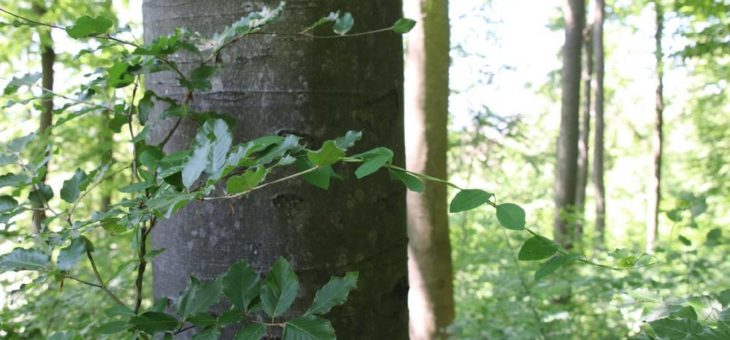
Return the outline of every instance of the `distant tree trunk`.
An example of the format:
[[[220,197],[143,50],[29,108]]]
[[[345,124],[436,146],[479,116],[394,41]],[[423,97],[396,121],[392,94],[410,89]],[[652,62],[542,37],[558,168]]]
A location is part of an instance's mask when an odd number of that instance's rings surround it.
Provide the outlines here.
[[[290,260],[300,279],[301,291],[291,313],[301,313],[311,304],[315,291],[333,275],[351,271],[360,271],[358,286],[346,303],[328,315],[341,339],[408,339],[406,195],[404,186],[391,181],[387,173],[381,172],[359,181],[353,179],[351,168],[341,168],[344,182],[335,181],[327,192],[299,180],[283,182],[252,193],[244,199],[193,203],[169,219],[161,221],[152,233],[153,249],[167,249],[153,261],[153,291],[156,298],[173,298],[179,295],[191,275],[207,280],[223,272],[235,261],[243,258],[259,271],[266,271],[280,255]],[[385,33],[337,39],[316,39],[287,35],[251,35],[223,51],[211,91],[195,94],[191,110],[224,112],[238,119],[233,138],[239,142],[264,135],[291,134],[302,136],[314,148],[324,140],[344,135],[347,130],[363,130],[364,136],[357,149],[362,150],[379,145],[394,149],[396,163],[404,163],[403,116],[403,66],[402,35]],[[142,5],[146,42],[181,26],[210,36],[264,4],[275,5],[278,1],[145,0]],[[299,32],[333,10],[348,10],[355,19],[354,33],[391,26],[402,14],[402,2],[395,0],[348,1],[298,1],[289,1],[281,18],[265,29],[271,32]],[[173,73],[159,73],[148,77],[145,87],[160,94],[181,99],[185,94]],[[166,147],[166,153],[188,147],[195,134],[195,123],[185,120]],[[152,139],[159,142],[174,123],[154,115],[151,119]],[[177,55],[175,61],[187,71],[197,66],[198,58]],[[223,333],[223,339],[232,338],[231,329]],[[272,178],[284,175],[276,172]]]
[[[448,141],[447,134],[449,79],[449,28],[447,0],[406,0],[405,16],[415,18],[418,22],[417,26],[407,35],[405,105],[407,167],[411,170],[441,178],[447,178],[447,157]],[[454,317],[453,284],[452,264],[447,211],[447,191],[444,185],[428,185],[422,194],[411,192],[407,193],[408,210],[409,260],[409,293],[410,339],[447,339],[446,327],[450,325]]]
[[[646,230],[646,251],[651,252],[654,250],[658,233],[658,218],[661,199],[661,175],[663,144],[663,111],[664,107],[663,94],[663,51],[661,39],[662,39],[664,22],[663,13],[663,8],[660,0],[654,0],[656,16],[655,51],[657,81],[655,93],[655,122],[652,141],[653,147],[653,161],[652,166],[653,172],[649,182],[648,212]]]
[[[605,128],[604,121],[604,55],[603,31],[605,8],[605,0],[595,0],[594,20],[592,32],[593,40],[593,51],[595,63],[594,68],[594,79],[593,87],[595,92],[594,99],[594,112],[595,122],[594,145],[594,156],[593,177],[596,206],[596,214],[595,229],[596,245],[603,248],[605,241],[605,221],[606,203],[604,181],[604,132]]]
[[[53,91],[54,85],[54,73],[55,53],[51,33],[49,28],[39,27],[38,30],[40,44],[42,80],[41,83],[44,90]],[[41,110],[40,121],[38,130],[39,134],[50,133],[49,128],[51,127],[53,118],[53,96],[44,92],[44,97],[41,101]],[[42,204],[33,205],[34,209],[32,219],[32,233],[39,233],[42,229],[42,222],[46,217],[46,213]],[[48,9],[34,2],[32,5],[33,12],[39,17],[43,15]],[[43,175],[40,182],[45,182],[48,173],[49,163],[47,163],[38,171],[43,171]]]
[[[100,158],[101,164],[110,164],[114,161],[113,154],[113,147],[114,143],[113,136],[113,131],[108,126],[111,119],[112,112],[101,112],[99,139],[101,151]],[[113,189],[109,186],[102,185],[102,198],[101,196],[99,211],[107,211],[111,204],[112,193]]]
[[[591,44],[591,28],[587,25],[584,31],[584,36],[583,71],[582,75],[583,81],[583,112],[579,137],[578,173],[577,180],[576,205],[576,212],[577,218],[575,226],[575,240],[577,244],[582,244],[585,224],[585,208],[586,188],[588,180],[589,154],[590,119],[592,107],[592,90],[591,86],[593,67],[593,58]]]
[[[576,200],[576,186],[579,130],[580,96],[581,63],[582,37],[585,19],[585,0],[566,0],[563,7],[566,39],[563,49],[561,120],[557,151],[556,179],[554,189],[555,214],[554,219],[554,237],[557,242],[567,248],[572,248],[574,216]]]

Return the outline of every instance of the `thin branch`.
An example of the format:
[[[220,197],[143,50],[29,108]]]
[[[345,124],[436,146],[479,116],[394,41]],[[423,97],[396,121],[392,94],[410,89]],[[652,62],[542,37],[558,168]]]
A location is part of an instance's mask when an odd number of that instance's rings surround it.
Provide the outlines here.
[[[99,272],[92,255],[91,256],[91,251],[87,250],[86,253],[91,265],[93,271],[99,283],[99,288],[103,290],[108,296],[118,304],[126,307],[126,304],[123,302],[112,292],[109,289],[106,285]]]
[[[306,170],[298,172],[288,176],[283,177],[273,181],[265,183],[250,189],[243,192],[231,195],[218,196],[212,197],[202,197],[201,200],[208,201],[208,200],[229,199],[240,197],[245,195],[253,191],[258,190],[263,188],[274,184],[284,182],[296,178],[320,169],[319,165]]]
[[[0,7],[0,11],[18,19],[25,21],[29,23],[46,27],[57,29],[66,30],[66,28],[64,27],[45,23],[30,19],[3,9],[5,8]]]

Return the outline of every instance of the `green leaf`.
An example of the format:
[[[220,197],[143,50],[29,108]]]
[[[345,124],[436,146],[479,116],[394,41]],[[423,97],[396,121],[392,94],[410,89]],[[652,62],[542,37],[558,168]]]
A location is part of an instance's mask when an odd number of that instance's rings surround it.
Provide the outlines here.
[[[35,139],[36,135],[35,133],[30,133],[30,134],[20,137],[14,139],[10,141],[7,145],[7,149],[11,152],[21,152],[25,147],[28,143]]]
[[[9,83],[8,83],[4,89],[4,95],[10,95],[15,93],[20,87],[25,86],[29,87],[34,85],[43,75],[40,72],[36,73],[30,73],[26,74],[19,78],[14,76]]]
[[[177,300],[176,307],[177,313],[185,319],[189,316],[200,313],[207,312],[211,306],[219,302],[221,294],[221,286],[219,280],[205,281],[200,281],[192,276],[188,285]]]
[[[189,189],[205,170],[207,166],[208,155],[212,147],[212,143],[203,131],[199,131],[196,136],[194,145],[193,152],[187,160],[182,171],[182,177],[183,185]]]
[[[332,277],[329,282],[317,291],[312,306],[305,312],[304,316],[315,314],[324,314],[330,311],[332,307],[343,304],[346,301],[350,291],[356,288],[358,276],[358,272],[349,272],[343,277]]]
[[[0,256],[0,273],[8,271],[20,271],[24,270],[41,271],[48,269],[50,262],[50,256],[47,254],[38,250],[30,249],[16,248],[9,253]]]
[[[114,305],[104,311],[105,315],[111,318],[116,317],[114,316],[130,317],[135,315],[134,311],[132,311],[129,307],[121,305]]]
[[[121,320],[119,321],[113,321],[105,323],[100,326],[96,329],[96,333],[101,334],[113,334],[121,332],[126,330],[130,326],[127,320]]]
[[[127,86],[133,83],[135,78],[133,75],[128,72],[129,66],[128,64],[121,62],[115,62],[111,67],[107,69],[107,83],[109,87],[114,88],[122,88]]]
[[[129,323],[136,329],[151,334],[167,331],[171,331],[178,327],[178,320],[172,316],[162,312],[146,312],[140,315],[132,317]]]
[[[321,166],[325,166],[330,165],[336,163],[339,159],[345,155],[345,151],[337,146],[336,142],[329,140],[324,142],[321,148],[317,151],[308,151],[307,156],[310,162],[314,165]]]
[[[675,318],[681,318],[686,319],[697,320],[698,316],[695,310],[692,306],[684,306],[679,309],[675,311],[670,314],[670,317]]]
[[[379,147],[354,156],[352,157],[361,158],[364,162],[356,169],[355,174],[358,179],[363,178],[375,172],[391,161],[393,157],[393,153],[390,149],[383,147]]]
[[[0,166],[10,165],[13,164],[17,164],[18,159],[17,155],[13,154],[1,154],[0,152]]]
[[[83,170],[77,169],[73,176],[69,180],[64,181],[60,194],[61,198],[65,201],[71,203],[75,202],[79,197],[80,191],[85,189],[86,185],[84,185],[87,179],[87,175]]]
[[[193,334],[192,340],[215,340],[219,339],[220,333],[219,329],[214,328],[213,329],[209,329],[198,333],[194,335]]]
[[[330,166],[323,166],[319,168],[303,175],[302,178],[309,183],[319,188],[326,190],[329,188],[331,176],[336,175]],[[312,168],[313,166],[309,160],[304,157],[296,158],[295,165],[299,171],[307,170]]]
[[[3,195],[1,196],[0,197],[0,213],[5,213],[14,209],[18,206],[18,202],[11,196],[7,195]]]
[[[253,324],[248,324],[243,327],[237,332],[235,336],[235,340],[258,340],[266,334],[266,326],[261,324],[255,323],[251,323]]]
[[[76,264],[86,252],[87,250],[91,251],[90,247],[86,247],[90,245],[90,241],[83,236],[80,236],[73,239],[72,240],[70,245],[60,250],[57,260],[57,264],[58,268],[64,271],[68,271],[76,265]]]
[[[674,222],[680,222],[682,219],[682,214],[681,216],[682,209],[674,209],[667,212],[666,213],[666,217],[667,215],[668,219]]]
[[[538,281],[543,278],[551,274],[560,268],[577,260],[581,256],[574,254],[568,254],[566,255],[558,255],[554,256],[547,261],[543,263],[535,273],[534,276],[535,281]]]
[[[718,301],[723,305],[721,306],[726,307],[730,306],[730,289],[726,289],[721,292],[720,292],[718,296]]]
[[[511,203],[505,203],[497,206],[496,211],[497,218],[501,225],[505,228],[515,230],[520,230],[524,229],[525,225],[525,211],[519,206],[515,204]]]
[[[190,77],[190,83],[185,85],[190,89],[205,90],[211,89],[212,85],[209,79],[216,73],[216,67],[209,65],[203,64],[198,67],[191,72]]]
[[[226,184],[226,192],[230,194],[235,194],[247,191],[255,187],[265,179],[267,173],[266,168],[259,166],[253,170],[249,169],[241,175],[234,176],[229,179]]]
[[[404,34],[410,32],[415,26],[416,25],[416,21],[408,18],[401,18],[396,21],[392,27],[393,31],[396,33],[400,34]]]
[[[478,189],[463,189],[457,193],[450,203],[449,211],[453,213],[471,210],[476,208],[488,202],[493,195],[494,194]]]
[[[687,319],[674,320],[674,319],[665,318],[649,322],[650,326],[659,337],[670,339],[692,339],[696,336],[703,333],[705,329],[697,320]]]
[[[222,286],[223,292],[230,302],[237,308],[241,310],[247,311],[251,302],[258,296],[260,291],[259,276],[248,264],[243,261],[238,261],[229,268],[222,278]]]
[[[53,198],[54,194],[52,188],[48,185],[44,183],[38,184],[39,190],[32,190],[28,195],[28,199],[34,204],[39,206],[43,206]]]
[[[533,236],[523,244],[518,254],[518,259],[522,261],[528,261],[541,260],[549,257],[558,251],[558,245],[551,240],[541,236]]]
[[[722,230],[719,228],[713,228],[713,229],[709,231],[706,235],[706,244],[709,245],[717,245],[722,243]]]
[[[196,326],[201,327],[207,327],[215,325],[217,322],[216,316],[206,312],[200,313],[188,317],[186,321]]]
[[[423,182],[419,178],[408,173],[404,171],[398,170],[388,169],[392,179],[401,181],[410,191],[418,192],[422,192],[425,190],[425,186]]]
[[[303,317],[290,320],[285,325],[282,340],[335,340],[335,331],[331,324],[328,320],[314,317]]]
[[[334,24],[333,29],[336,34],[340,35],[344,35],[349,32],[352,28],[354,24],[354,19],[351,14],[351,13],[347,12],[342,15],[338,17]]]
[[[684,244],[686,246],[691,246],[692,242],[688,239],[685,237],[681,235],[679,235],[678,238],[682,244]]]
[[[261,302],[264,310],[270,317],[274,318],[283,314],[292,304],[298,292],[299,288],[298,278],[292,269],[290,265],[284,258],[280,257],[273,265],[269,274],[266,278],[261,288]]]
[[[111,28],[113,24],[111,20],[102,16],[99,16],[94,18],[87,16],[82,16],[75,21],[74,25],[66,28],[68,35],[72,38],[77,39],[105,33]]]
[[[346,150],[352,147],[358,141],[362,138],[362,131],[348,131],[345,136],[337,138],[335,141],[336,146],[341,149]]]

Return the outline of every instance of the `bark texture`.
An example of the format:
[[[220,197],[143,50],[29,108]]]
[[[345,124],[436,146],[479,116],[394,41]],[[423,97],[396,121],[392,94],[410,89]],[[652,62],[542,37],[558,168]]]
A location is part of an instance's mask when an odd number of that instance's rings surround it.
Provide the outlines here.
[[[576,189],[579,127],[581,66],[581,55],[583,36],[583,31],[585,24],[585,0],[566,0],[563,7],[565,26],[565,44],[562,51],[563,59],[561,87],[562,91],[560,131],[557,148],[557,156],[556,177],[554,191],[555,214],[554,219],[554,239],[566,248],[571,248],[573,236],[572,229],[575,219]]]
[[[583,109],[579,137],[578,175],[577,176],[576,209],[577,217],[574,234],[576,243],[580,245],[583,241],[583,237],[585,224],[585,212],[586,190],[588,180],[589,156],[589,143],[592,103],[592,87],[591,87],[593,68],[593,58],[591,44],[591,29],[589,24],[584,31],[584,42],[583,65],[582,75],[583,87]]]
[[[447,152],[448,146],[447,133],[449,78],[449,25],[447,0],[405,0],[405,16],[418,20],[418,24],[407,36],[406,48],[405,125],[407,168],[439,178],[447,178]],[[447,187],[442,185],[427,185],[423,193],[407,193],[409,247],[408,247],[410,336],[413,340],[434,339],[445,339],[447,335],[446,329],[454,319],[453,279],[447,208]]]
[[[663,14],[663,7],[659,0],[654,1],[656,16],[655,51],[657,82],[655,92],[655,120],[652,135],[653,154],[652,173],[649,182],[648,212],[646,230],[646,251],[651,252],[654,250],[658,233],[658,220],[661,198],[661,175],[663,144],[663,112],[664,108],[663,91],[663,50],[661,41],[663,34],[664,23]]]
[[[259,271],[267,271],[278,256],[289,259],[300,278],[301,290],[292,311],[300,313],[311,304],[315,291],[333,275],[351,271],[360,271],[358,286],[346,303],[329,314],[340,339],[404,339],[408,338],[405,189],[391,182],[387,173],[378,173],[357,182],[349,169],[339,169],[347,177],[343,182],[335,181],[328,191],[313,187],[298,179],[258,190],[242,200],[196,203],[182,210],[172,218],[160,222],[152,234],[152,247],[166,249],[153,263],[153,290],[156,298],[178,296],[191,275],[205,279],[215,277],[237,260],[244,259]],[[265,135],[297,134],[313,147],[325,139],[341,136],[348,130],[363,130],[364,138],[358,148],[362,150],[378,145],[393,148],[398,164],[404,161],[402,84],[403,80],[402,36],[390,32],[339,39],[312,39],[295,34],[333,10],[351,11],[356,21],[353,32],[389,27],[401,14],[401,2],[392,0],[356,1],[328,1],[290,0],[278,22],[266,28],[266,32],[282,32],[288,35],[257,34],[244,39],[222,53],[212,90],[195,96],[191,108],[200,111],[216,110],[237,117],[234,140],[242,141]],[[277,5],[278,1],[220,1],[148,0],[142,3],[146,42],[182,26],[209,35],[222,29],[250,11]],[[149,76],[146,86],[159,94],[180,98],[185,94],[172,73]],[[195,133],[195,125],[185,120],[166,147],[167,153],[188,146]],[[174,123],[154,117],[152,140],[160,141]],[[196,66],[197,60],[175,59],[187,71]],[[233,331],[227,330],[222,337],[231,339]],[[332,34],[324,27],[314,33]],[[270,179],[283,175],[275,172]]]
[[[605,8],[605,0],[595,0],[593,30],[593,50],[595,63],[594,68],[594,80],[593,87],[595,92],[594,99],[595,134],[594,135],[594,160],[593,173],[595,197],[596,205],[595,209],[596,218],[595,225],[596,245],[603,248],[605,241],[605,224],[606,204],[604,180],[604,132],[605,128],[604,119],[604,76],[605,72],[603,32]]]
[[[41,56],[41,71],[42,73],[41,86],[48,91],[53,91],[54,85],[54,67],[56,56],[53,45],[53,40],[49,28],[38,28]],[[53,96],[49,95],[41,99],[41,111],[38,132],[40,135],[50,134],[50,130],[53,120]],[[39,233],[42,229],[42,222],[46,217],[46,210],[34,210],[32,217],[32,233]],[[33,12],[39,17],[46,13],[47,9],[36,3],[32,3]],[[41,171],[45,171],[40,181],[45,182],[48,173],[49,163],[46,163]],[[43,208],[43,205],[37,205],[32,208]]]

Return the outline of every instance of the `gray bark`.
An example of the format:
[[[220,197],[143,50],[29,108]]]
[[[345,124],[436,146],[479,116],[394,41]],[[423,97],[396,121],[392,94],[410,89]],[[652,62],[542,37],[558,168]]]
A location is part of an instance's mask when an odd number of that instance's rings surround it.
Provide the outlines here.
[[[48,28],[38,28],[41,56],[41,69],[42,73],[41,86],[49,91],[53,91],[54,85],[54,67],[56,56],[53,45],[51,33]],[[39,134],[50,133],[49,128],[51,127],[53,119],[53,96],[45,96],[41,101],[41,112],[38,131]],[[46,217],[46,210],[34,210],[32,217],[32,233],[39,233],[42,229],[42,222]],[[33,2],[32,6],[33,12],[40,17],[47,11],[47,9]],[[49,163],[46,163],[40,171],[45,171],[40,182],[45,182],[48,173]],[[43,208],[43,205],[34,205],[33,208],[38,209]]]
[[[594,139],[594,161],[593,174],[596,205],[596,220],[595,225],[596,245],[603,248],[605,240],[605,221],[606,203],[604,181],[604,132],[605,128],[604,119],[604,55],[603,28],[605,8],[605,0],[596,0],[595,4],[593,30],[593,52],[595,57],[594,74],[594,101],[595,132]]]
[[[447,130],[449,83],[449,35],[448,2],[444,0],[406,0],[406,15],[417,20],[418,24],[407,36],[406,65],[406,145],[407,167],[411,170],[440,178],[447,178],[447,166],[448,134]],[[453,278],[447,209],[447,187],[442,185],[427,185],[423,193],[409,192],[407,196],[408,207],[409,263],[409,292],[410,338],[415,340],[428,339],[445,339],[447,335],[446,329],[454,320]]]
[[[565,24],[565,43],[563,50],[562,82],[560,134],[558,138],[556,176],[554,191],[555,214],[554,219],[554,240],[568,249],[572,246],[572,228],[575,218],[574,211],[575,207],[579,127],[581,66],[582,37],[585,19],[585,0],[566,0],[563,8]]]
[[[663,8],[659,0],[654,1],[656,16],[655,49],[656,72],[657,74],[657,82],[655,90],[655,120],[652,135],[653,154],[652,173],[649,183],[648,213],[646,231],[646,251],[651,252],[654,250],[658,233],[658,220],[661,198],[661,175],[663,144],[663,111],[664,107],[663,92],[663,50],[661,41],[663,34],[664,23],[663,14]]]
[[[311,302],[315,291],[333,275],[351,271],[360,271],[358,286],[346,303],[328,315],[341,339],[404,339],[408,337],[405,191],[403,186],[392,183],[386,173],[378,173],[359,181],[354,180],[350,168],[338,168],[348,178],[341,182],[335,181],[327,192],[297,180],[271,186],[253,193],[242,200],[194,203],[168,220],[161,221],[152,234],[152,247],[167,250],[154,261],[153,291],[156,298],[178,296],[191,275],[206,279],[222,273],[235,261],[243,258],[259,271],[267,271],[279,255],[290,260],[300,278],[301,290],[293,311],[301,313]],[[377,145],[393,148],[397,164],[404,162],[402,85],[403,77],[402,36],[388,32],[360,37],[336,39],[312,39],[293,35],[331,11],[341,9],[352,13],[356,21],[354,32],[389,27],[401,15],[401,2],[390,0],[362,1],[316,1],[289,0],[283,16],[265,31],[289,33],[284,35],[257,34],[242,40],[223,52],[212,90],[195,96],[191,106],[196,110],[214,110],[235,116],[239,122],[233,132],[235,140],[241,141],[272,134],[297,134],[314,147],[324,140],[342,135],[348,130],[364,130],[364,139],[358,149],[363,150]],[[277,5],[272,1],[216,1],[148,0],[143,3],[145,41],[183,26],[210,36],[243,15],[264,5]],[[172,74],[159,74],[148,78],[146,86],[159,94],[181,98],[185,94]],[[187,147],[195,134],[195,126],[186,120],[167,145],[167,152]],[[153,117],[153,140],[161,140],[173,123]],[[185,70],[196,66],[195,60],[177,60]],[[223,338],[229,338],[233,335],[228,329]]]
[[[576,243],[580,245],[583,241],[583,237],[585,224],[585,212],[586,190],[588,179],[589,149],[590,151],[589,143],[592,103],[592,90],[591,86],[593,67],[593,58],[591,45],[591,29],[588,25],[584,31],[584,38],[583,71],[582,75],[583,81],[583,111],[579,136],[579,147],[578,168],[576,200],[576,213],[577,217],[574,235]]]

